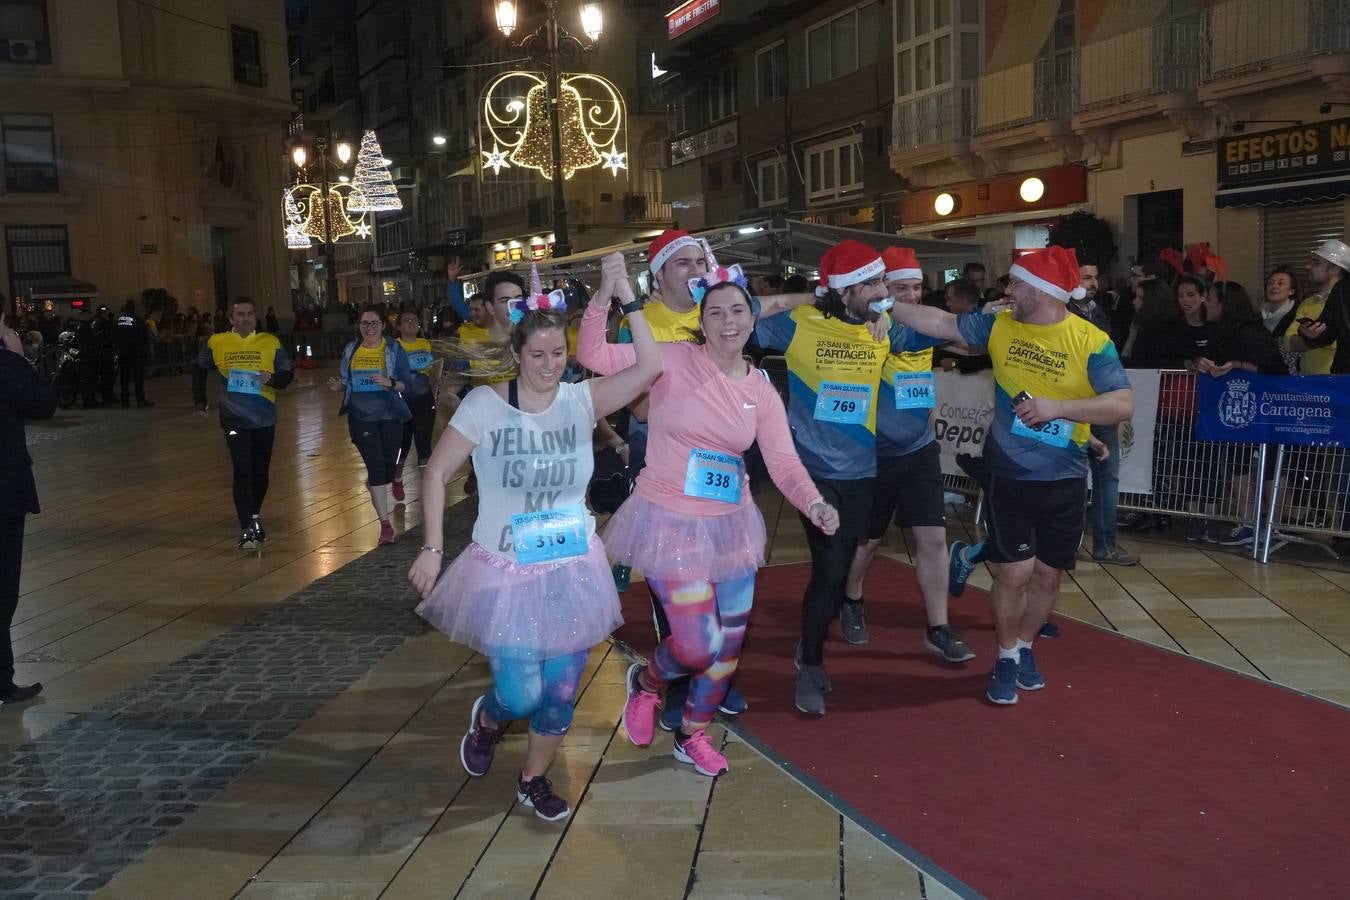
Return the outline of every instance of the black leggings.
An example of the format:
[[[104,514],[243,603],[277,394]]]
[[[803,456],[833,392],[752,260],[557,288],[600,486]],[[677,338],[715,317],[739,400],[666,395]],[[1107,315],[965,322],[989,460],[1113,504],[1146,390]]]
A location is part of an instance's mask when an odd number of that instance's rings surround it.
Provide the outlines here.
[[[0,689],[6,689],[13,685],[14,661],[10,630],[18,602],[25,521],[23,516],[0,519],[0,630]]]
[[[400,464],[405,462],[415,441],[420,466],[424,465],[430,457],[432,450],[432,434],[436,412],[436,408],[433,396],[429,393],[417,397],[404,397],[413,418],[404,424],[399,459]]]
[[[247,529],[254,515],[259,513],[269,485],[269,469],[275,435],[275,426],[255,428],[225,428],[225,438],[230,452],[233,468],[233,498],[241,529]]]
[[[840,527],[833,536],[825,536],[803,515],[798,514],[803,524],[812,560],[811,576],[803,596],[802,615],[802,660],[805,665],[823,665],[823,649],[831,622],[837,617],[844,595],[847,578],[859,541],[867,534],[870,526],[871,496],[875,482],[873,478],[843,481],[815,478],[815,482],[825,500],[836,508],[840,518]]]
[[[348,420],[351,440],[358,450],[366,466],[369,486],[376,487],[389,484],[394,480],[403,433],[403,423],[392,420],[368,421],[358,419],[349,415]]]

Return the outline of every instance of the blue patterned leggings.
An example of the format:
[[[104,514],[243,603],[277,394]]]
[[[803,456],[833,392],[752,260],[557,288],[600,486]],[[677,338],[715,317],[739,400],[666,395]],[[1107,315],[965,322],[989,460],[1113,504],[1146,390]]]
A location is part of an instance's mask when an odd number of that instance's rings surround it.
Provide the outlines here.
[[[589,652],[584,650],[567,656],[552,658],[541,662],[492,657],[488,659],[493,677],[493,690],[488,695],[482,711],[492,720],[501,723],[529,717],[531,730],[540,735],[557,736],[565,734],[572,721],[574,704],[580,680]]]

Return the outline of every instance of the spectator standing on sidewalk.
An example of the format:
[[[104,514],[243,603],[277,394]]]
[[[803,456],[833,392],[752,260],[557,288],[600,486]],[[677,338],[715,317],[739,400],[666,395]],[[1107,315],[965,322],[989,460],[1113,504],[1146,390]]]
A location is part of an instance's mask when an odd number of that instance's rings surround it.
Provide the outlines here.
[[[52,386],[43,383],[24,355],[19,335],[4,324],[4,311],[0,307],[0,628],[0,705],[23,702],[36,696],[43,690],[40,683],[21,686],[14,682],[14,660],[10,629],[18,600],[26,515],[39,513],[39,508],[31,461],[26,448],[24,419],[49,419],[57,410]]]
[[[1102,425],[1092,424],[1090,430],[1092,435],[1106,447],[1106,454],[1088,453],[1088,460],[1091,477],[1091,499],[1087,513],[1092,533],[1091,559],[1100,564],[1132,566],[1139,562],[1139,557],[1123,549],[1117,544],[1118,527],[1117,518],[1120,458],[1119,424]],[[1098,266],[1094,263],[1087,263],[1079,266],[1080,283],[1086,294],[1081,298],[1071,298],[1066,305],[1069,311],[1096,326],[1109,335],[1112,327],[1111,312],[1104,303],[1097,302],[1100,287]]]
[[[1311,279],[1317,287],[1317,293],[1303,301],[1296,310],[1297,336],[1289,338],[1290,349],[1304,352],[1301,370],[1305,374],[1350,374],[1350,313],[1342,287],[1345,274],[1350,271],[1350,246],[1340,240],[1328,240],[1313,251],[1309,268]]]

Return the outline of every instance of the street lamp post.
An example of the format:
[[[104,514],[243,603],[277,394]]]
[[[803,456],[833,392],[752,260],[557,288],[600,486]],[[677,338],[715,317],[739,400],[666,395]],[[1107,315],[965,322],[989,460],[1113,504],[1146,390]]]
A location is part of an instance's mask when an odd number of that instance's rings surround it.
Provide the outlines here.
[[[334,229],[331,217],[329,166],[331,162],[327,152],[331,135],[327,134],[314,137],[314,148],[320,164],[321,184],[320,200],[322,204],[324,237],[323,246],[326,280],[325,295],[325,306],[336,302],[338,290],[334,259]],[[352,150],[350,143],[341,140],[336,146],[337,159],[334,166],[343,167],[351,160]],[[292,148],[292,159],[298,169],[304,170],[308,155],[303,145],[298,144]]]
[[[561,137],[560,104],[561,67],[564,57],[578,57],[591,48],[601,35],[603,21],[599,3],[584,2],[579,10],[582,27],[590,42],[585,42],[566,31],[558,19],[557,0],[545,0],[545,20],[539,28],[512,45],[546,68],[551,139],[553,230],[555,236],[554,257],[569,256],[572,251],[568,226],[562,166],[563,156]],[[496,18],[499,29],[509,39],[517,24],[517,12],[514,0],[501,0],[496,5]]]

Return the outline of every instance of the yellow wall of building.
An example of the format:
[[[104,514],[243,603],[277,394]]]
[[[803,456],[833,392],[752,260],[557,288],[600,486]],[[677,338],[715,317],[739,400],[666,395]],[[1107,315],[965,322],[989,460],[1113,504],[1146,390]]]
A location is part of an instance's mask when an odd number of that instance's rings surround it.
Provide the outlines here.
[[[289,309],[288,258],[282,238],[281,188],[287,177],[283,128],[291,115],[281,6],[255,0],[213,5],[162,0],[165,8],[217,25],[211,27],[164,14],[130,0],[74,0],[51,5],[52,66],[0,66],[0,88],[6,114],[51,115],[55,134],[59,192],[42,194],[0,194],[0,225],[66,225],[72,276],[98,284],[102,302],[112,306],[155,286],[165,288],[185,305],[201,308],[216,303],[211,243],[212,228],[223,228],[229,296],[247,295],[282,310]],[[235,85],[228,26],[235,21],[261,33],[267,87]],[[7,255],[0,253],[0,291],[10,292]]]

